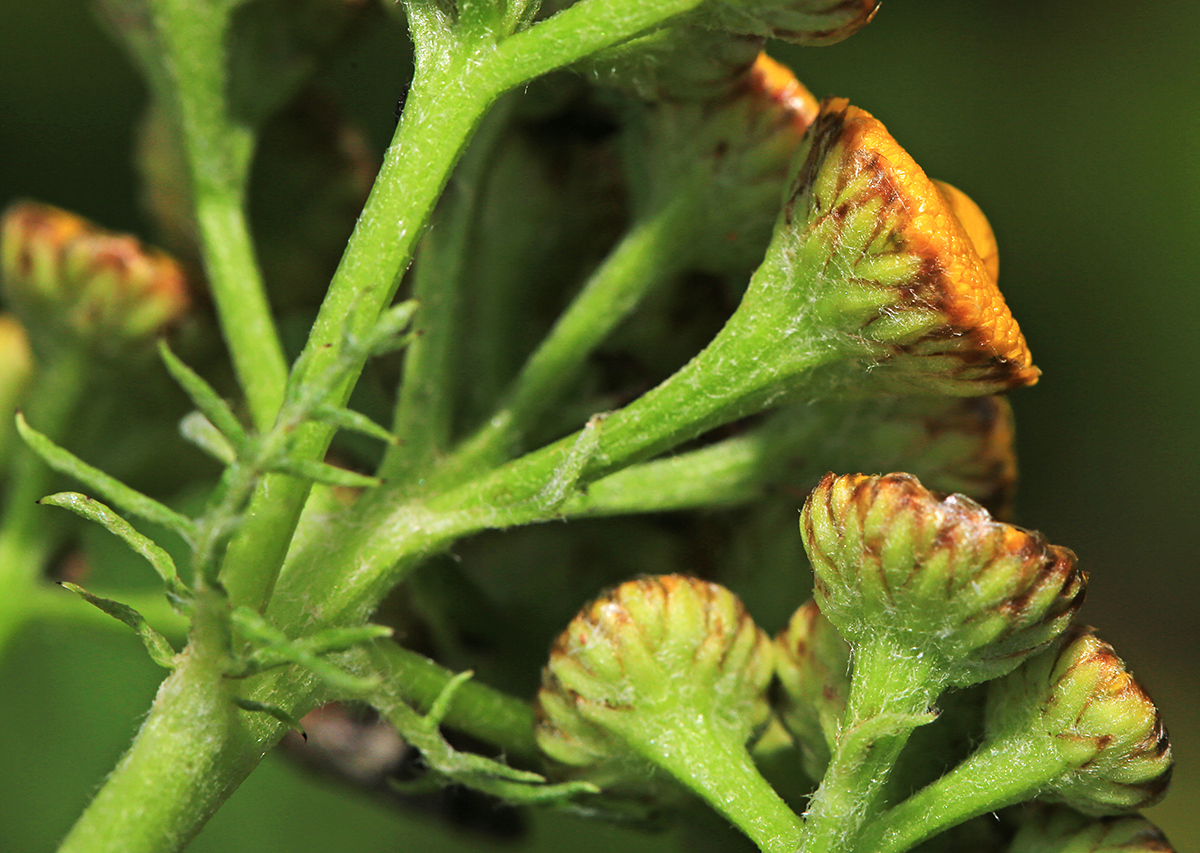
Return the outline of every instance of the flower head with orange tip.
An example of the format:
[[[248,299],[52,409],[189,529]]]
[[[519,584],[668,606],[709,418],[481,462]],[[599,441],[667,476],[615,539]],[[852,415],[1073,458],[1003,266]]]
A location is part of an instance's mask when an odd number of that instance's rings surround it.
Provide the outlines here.
[[[69,343],[82,345],[99,355],[112,356],[145,346],[181,319],[190,304],[183,273],[176,261],[160,251],[143,246],[135,237],[108,232],[71,213],[37,202],[20,202],[8,208],[0,222],[0,260],[5,293],[30,332],[35,347],[50,348]]]
[[[839,318],[877,366],[887,365],[887,381],[898,389],[969,395],[1004,390],[1034,383],[1039,377],[1024,339],[997,286],[994,237],[978,209],[961,191],[932,182],[875,117],[841,99],[825,101],[800,156],[784,212],[784,222],[800,231],[793,252],[806,260],[822,254],[823,275],[830,285],[821,298],[823,308]]]

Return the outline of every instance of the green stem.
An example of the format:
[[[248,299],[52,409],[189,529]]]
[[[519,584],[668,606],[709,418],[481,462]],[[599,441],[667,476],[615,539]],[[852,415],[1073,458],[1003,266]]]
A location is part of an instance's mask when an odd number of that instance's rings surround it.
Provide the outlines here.
[[[690,789],[727,818],[767,853],[796,853],[804,836],[804,824],[779,796],[758,770],[744,747],[730,744],[720,736],[707,716],[679,714],[677,719],[662,719],[655,728],[657,734],[652,738],[641,738],[625,733],[630,745],[644,758],[662,769]]]
[[[282,734],[282,726],[264,714],[244,714],[232,702],[235,683],[224,677],[228,662],[227,619],[219,612],[223,604],[210,594],[198,600],[191,645],[179,656],[179,666],[161,685],[154,704],[128,752],[122,758],[62,844],[59,853],[133,853],[137,851],[170,851],[182,849]]]
[[[51,491],[54,475],[50,468],[24,444],[16,447],[0,530],[0,650],[6,648],[7,642],[30,614],[29,599],[33,594],[46,561],[56,544],[60,526],[35,503]],[[38,365],[27,401],[28,418],[37,430],[60,442],[71,426],[90,373],[88,353],[68,346],[50,354]]]
[[[507,90],[556,69],[573,63],[596,52],[623,42],[671,18],[699,6],[702,0],[581,0],[545,20],[502,41],[489,59],[488,74],[498,89]]]
[[[1031,799],[1050,782],[1064,772],[1066,767],[1054,747],[1045,737],[1013,736],[986,745],[950,772],[876,818],[865,829],[858,849],[875,853],[903,853],[926,839],[977,816]]]
[[[693,233],[697,200],[694,193],[680,192],[672,201],[638,220],[585,285],[525,365],[500,408],[457,455],[456,464],[473,471],[481,464],[494,464],[506,458],[521,437],[545,411],[556,403],[567,384],[574,378],[590,353],[626,318],[655,286],[671,277],[679,263],[682,249]]]
[[[857,839],[863,827],[870,824],[878,810],[878,802],[892,768],[915,727],[933,720],[929,710],[941,691],[943,679],[932,668],[927,658],[885,637],[857,645],[853,652],[853,675],[847,709],[830,764],[806,814],[808,833],[803,853],[840,853],[859,849]]]
[[[413,295],[421,307],[415,321],[415,337],[406,350],[403,377],[392,428],[402,442],[389,450],[378,472],[381,477],[394,481],[408,478],[432,466],[449,445],[454,407],[454,393],[457,389],[454,355],[464,343],[460,331],[462,278],[482,187],[494,153],[496,143],[506,125],[512,102],[504,101],[483,121],[441,201],[435,224],[426,234],[415,261]]]
[[[293,379],[299,382],[322,376],[339,356],[339,342],[347,335],[365,336],[393,297],[427,221],[456,160],[496,94],[481,88],[468,72],[465,58],[451,54],[438,64],[419,64],[402,119],[295,369]],[[249,507],[246,521],[228,548],[221,575],[233,601],[260,610],[269,600],[310,487],[308,482],[280,476],[265,477]],[[293,452],[298,459],[321,459],[334,431],[323,424],[309,423],[299,429]],[[351,373],[330,398],[330,404],[344,404],[362,367]]]
[[[443,721],[445,725],[471,735],[502,749],[507,756],[532,764],[541,763],[542,755],[534,737],[534,716],[529,704],[470,679],[455,692]],[[376,643],[371,654],[375,667],[386,674],[385,683],[402,700],[414,705],[422,713],[427,712],[456,674],[434,662],[393,642]]]
[[[226,38],[233,3],[196,3],[189,0],[152,0],[163,53],[162,61],[164,94],[174,106],[187,156],[206,272],[235,370],[257,428],[269,428],[283,399],[288,368],[273,320],[245,220],[245,187],[255,141],[252,129],[231,119],[228,97]]]

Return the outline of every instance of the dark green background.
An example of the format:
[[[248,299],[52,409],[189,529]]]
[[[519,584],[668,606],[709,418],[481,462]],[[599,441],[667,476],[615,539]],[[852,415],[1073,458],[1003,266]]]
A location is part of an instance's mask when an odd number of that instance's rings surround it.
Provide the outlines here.
[[[1038,387],[1015,394],[1022,468],[1019,521],[1076,550],[1092,577],[1083,617],[1116,646],[1163,708],[1180,763],[1168,801],[1149,812],[1181,850],[1195,849],[1200,833],[1200,712],[1197,708],[1200,583],[1200,501],[1196,498],[1200,363],[1200,292],[1196,280],[1200,216],[1200,6],[1183,0],[1155,3],[1024,0],[890,0],[864,32],[833,49],[776,49],[818,96],[845,95],[880,118],[927,171],[966,190],[987,212],[1000,240],[1003,289],[1044,374]],[[34,197],[79,211],[113,228],[147,231],[137,208],[129,150],[143,89],[122,56],[94,25],[82,0],[0,1],[0,206],[16,195]],[[24,635],[0,671],[0,849],[21,853],[51,848],[119,754],[152,697],[157,676],[132,639],[44,625]],[[203,833],[194,850],[467,850],[482,846],[326,789],[269,759]],[[403,74],[397,31],[388,31],[338,72],[380,134],[387,131]],[[637,849],[618,832],[557,819],[538,828],[544,849]]]

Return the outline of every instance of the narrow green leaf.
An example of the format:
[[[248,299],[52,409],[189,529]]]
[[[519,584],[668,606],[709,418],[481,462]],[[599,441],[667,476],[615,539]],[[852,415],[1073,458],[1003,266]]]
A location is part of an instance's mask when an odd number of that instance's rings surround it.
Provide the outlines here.
[[[372,624],[365,625],[345,628],[333,628],[320,631],[314,634],[299,638],[294,642],[300,648],[310,653],[320,655],[344,651],[378,639],[390,638],[395,631],[387,626]]]
[[[159,345],[160,356],[171,375],[212,425],[239,451],[245,447],[247,440],[247,433],[232,410],[211,385],[176,356],[164,341],[160,340]]]
[[[235,448],[221,432],[215,428],[210,420],[201,411],[195,410],[182,417],[179,426],[180,432],[183,437],[226,466],[232,465],[236,461],[237,455]]]
[[[403,334],[420,304],[415,300],[411,299],[390,307],[384,311],[367,337],[366,348],[370,355],[379,356],[396,350],[406,345],[409,338]]]
[[[345,650],[372,640],[391,635],[391,629],[377,624],[327,630],[293,640],[255,611],[240,606],[233,613],[234,624],[255,648],[246,660],[246,667],[239,675],[250,674],[287,664],[294,664],[307,669],[335,689],[357,696],[375,689],[380,681],[377,677],[362,677],[351,674],[325,659],[321,655]]]
[[[457,674],[448,682],[435,699],[424,718],[428,724],[435,728],[440,726],[448,711],[453,697],[460,687],[473,677],[473,671],[467,670]]]
[[[329,485],[357,488],[371,488],[380,485],[382,481],[378,478],[351,471],[313,460],[303,460],[284,457],[267,464],[266,471],[283,473]]]
[[[150,563],[167,586],[168,592],[180,598],[186,598],[188,593],[178,574],[174,561],[167,552],[153,541],[132,527],[127,521],[101,502],[81,494],[72,492],[60,492],[43,498],[37,502],[43,505],[57,506],[71,511],[82,517],[99,524],[122,540]]]
[[[235,696],[233,700],[235,705],[245,711],[255,713],[264,713],[281,722],[300,733],[306,742],[307,734],[299,720],[278,706],[273,705]]]
[[[320,405],[313,410],[311,417],[316,420],[326,423],[341,429],[357,432],[381,440],[390,444],[397,444],[397,438],[385,428],[361,413],[345,408],[326,405]]]
[[[196,533],[196,525],[192,520],[157,501],[127,486],[116,479],[83,461],[28,425],[22,414],[18,412],[16,419],[18,432],[29,447],[55,471],[75,478],[102,495],[112,504],[131,514],[174,530],[190,542],[194,540]]]
[[[133,608],[119,602],[93,595],[77,585],[67,582],[61,582],[61,586],[79,595],[88,602],[132,628],[138,634],[154,662],[170,670],[175,668],[174,658],[175,651],[167,640],[149,625],[143,617]]]

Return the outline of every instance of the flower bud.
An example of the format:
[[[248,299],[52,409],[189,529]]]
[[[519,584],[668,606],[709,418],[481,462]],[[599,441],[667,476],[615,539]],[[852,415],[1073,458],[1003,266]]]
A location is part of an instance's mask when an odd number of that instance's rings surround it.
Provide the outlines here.
[[[764,0],[718,0],[700,7],[694,15],[706,25],[739,34],[750,34],[806,45],[829,45],[845,39],[870,22],[879,5],[879,0]]]
[[[875,373],[894,389],[968,395],[998,391],[1034,383],[1038,375],[1025,342],[995,283],[995,270],[994,249],[994,238],[977,208],[961,193],[933,183],[874,117],[840,99],[826,101],[797,159],[799,165],[783,214],[783,257],[796,265],[821,264],[829,283],[819,296],[818,312],[849,334],[865,357],[888,368]]]
[[[940,499],[907,473],[878,476],[826,474],[802,509],[801,530],[815,576],[815,596],[822,611],[853,646],[882,636],[925,657],[947,686],[964,686],[996,678],[1014,669],[1023,659],[1045,647],[1066,628],[1082,601],[1085,579],[1070,550],[1048,544],[1040,534],[994,521],[982,507],[960,494]]]
[[[144,346],[178,322],[189,305],[182,272],[175,261],[159,251],[142,246],[134,237],[106,232],[86,220],[56,208],[32,202],[18,202],[4,214],[0,242],[4,291],[31,334],[35,348],[50,350],[68,341],[109,357]]]
[[[1008,676],[990,686],[986,726],[991,739],[1043,734],[1067,769],[1045,788],[1042,796],[1063,802],[1084,814],[1104,815],[1148,807],[1165,795],[1174,765],[1169,742],[1159,711],[1108,643],[1099,640],[1089,628],[1077,626],[1068,631],[1053,648],[1030,660]]]
[[[579,613],[554,644],[537,699],[539,744],[549,756],[567,765],[581,765],[610,760],[624,761],[659,734],[665,717],[701,715],[732,743],[745,744],[769,718],[766,689],[773,673],[774,660],[769,639],[754,623],[738,599],[722,586],[679,575],[665,575],[626,582],[596,600]],[[631,751],[630,738],[639,743]]]
[[[1012,407],[1003,396],[963,398],[914,396],[901,396],[845,402],[828,402],[781,411],[779,417],[808,418],[823,416],[827,424],[820,455],[822,470],[804,470],[802,479],[791,478],[791,482],[816,482],[826,469],[882,471],[903,469],[914,473],[933,491],[965,494],[988,509],[994,518],[1006,519],[1010,511],[1017,478]]]
[[[1008,853],[1174,853],[1174,849],[1160,830],[1141,816],[1090,818],[1066,807],[1036,804],[1019,811],[1015,818],[1017,829]]]
[[[732,593],[718,585],[679,575],[666,575],[625,582],[583,609],[554,644],[535,706],[537,741],[548,756],[609,787],[644,790],[660,770],[706,800],[766,850],[798,849],[802,823],[779,797],[752,763],[745,744],[765,726],[770,714],[766,693],[774,668],[773,645]]]
[[[633,117],[626,152],[631,177],[629,182],[637,216],[644,218],[684,196],[692,198],[687,217],[687,247],[678,253],[680,262],[699,271],[732,274],[742,281],[761,260],[778,213],[780,188],[786,181],[790,165],[803,136],[818,112],[818,102],[787,68],[762,53],[720,95],[704,100],[671,101],[650,105]]]
[[[21,323],[10,314],[0,314],[0,470],[6,469],[10,458],[9,449],[15,431],[13,417],[21,406],[33,372],[33,361],[27,336]]]
[[[799,746],[805,771],[812,779],[819,779],[824,775],[845,709],[850,686],[850,648],[833,626],[821,613],[815,600],[810,600],[794,612],[787,626],[776,638],[778,689],[775,706],[780,718]]]

